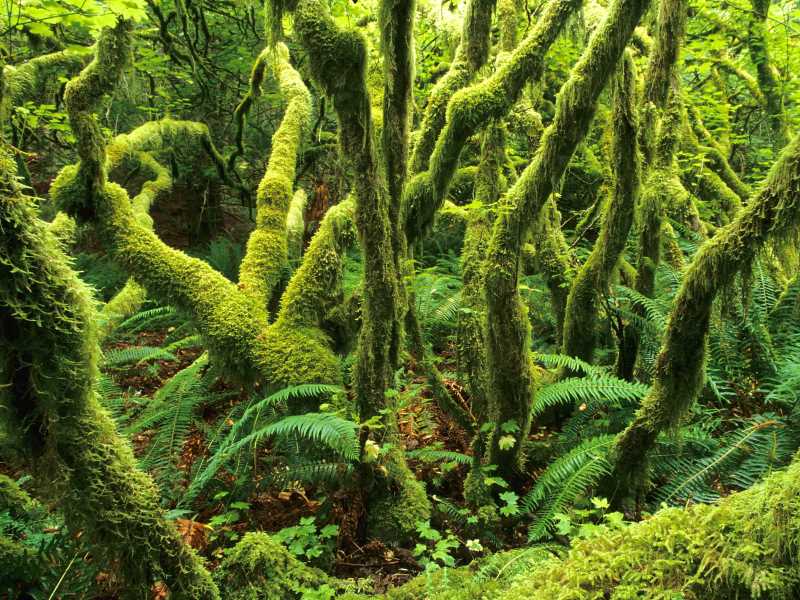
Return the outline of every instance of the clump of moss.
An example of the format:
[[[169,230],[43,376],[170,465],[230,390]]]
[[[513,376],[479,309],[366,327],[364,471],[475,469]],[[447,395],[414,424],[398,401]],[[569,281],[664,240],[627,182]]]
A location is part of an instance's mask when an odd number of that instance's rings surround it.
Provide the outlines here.
[[[323,572],[306,565],[290,554],[286,548],[267,534],[262,532],[249,532],[227,554],[214,575],[220,589],[225,590],[225,598],[231,600],[289,600],[302,598],[304,594],[312,592],[327,582],[328,578]]]
[[[403,544],[411,540],[419,522],[427,520],[430,513],[430,504],[423,483],[418,481],[402,458],[402,450],[395,448],[388,452],[383,464],[385,476],[376,476],[375,487],[376,491],[371,498],[367,526],[368,535],[381,539]]]

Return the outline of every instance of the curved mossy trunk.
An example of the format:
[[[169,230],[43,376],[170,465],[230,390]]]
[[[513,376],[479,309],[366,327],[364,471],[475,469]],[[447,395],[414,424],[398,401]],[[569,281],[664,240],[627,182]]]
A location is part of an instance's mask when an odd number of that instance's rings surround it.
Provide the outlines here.
[[[240,267],[239,287],[267,317],[267,307],[288,263],[288,246],[286,221],[292,199],[298,152],[304,132],[308,129],[311,113],[311,97],[300,76],[289,63],[289,53],[285,45],[279,44],[273,48],[272,64],[275,68],[279,87],[288,104],[279,127],[273,135],[268,164],[256,194],[256,227],[248,239],[247,248]]]
[[[768,241],[796,240],[800,221],[800,140],[794,139],[783,152],[758,193],[731,224],[719,230],[716,235],[701,247],[688,268],[673,306],[662,347],[656,363],[655,379],[650,391],[642,402],[633,422],[622,434],[617,445],[614,480],[620,497],[640,489],[646,474],[646,459],[659,433],[676,426],[694,402],[703,385],[706,341],[713,302],[720,290],[731,283],[738,272],[747,270]]]
[[[517,289],[522,247],[529,231],[567,166],[575,149],[585,135],[593,118],[598,99],[648,4],[647,0],[617,0],[609,10],[608,15],[592,37],[588,46],[559,94],[554,120],[544,133],[541,145],[533,161],[506,195],[499,210],[488,253],[486,292],[488,308],[488,360],[491,376],[491,400],[497,407],[497,421],[490,451],[490,462],[497,465],[503,477],[514,477],[521,467],[522,449],[530,427],[530,409],[532,390],[529,343],[528,320]],[[516,427],[510,444],[504,431],[512,428],[509,421]]]
[[[758,85],[760,90],[763,95],[765,107],[772,132],[773,149],[777,152],[787,144],[789,136],[788,126],[784,110],[781,86],[777,79],[770,57],[766,26],[769,14],[770,0],[751,0],[752,11],[750,16],[747,39],[747,43],[751,59],[756,68]]]
[[[637,140],[636,93],[636,69],[632,56],[628,52],[621,65],[614,87],[614,96],[612,162],[614,181],[613,190],[604,212],[599,236],[589,257],[576,276],[567,300],[562,349],[562,353],[591,363],[597,340],[597,318],[600,295],[604,293],[624,250],[633,221],[634,212],[638,199],[640,183],[640,163]]]
[[[118,435],[114,423],[98,401],[95,385],[99,352],[93,324],[96,317],[88,288],[81,282],[45,224],[36,217],[32,202],[15,189],[13,162],[4,149],[0,161],[0,325],[0,358],[0,401],[6,430],[15,432],[36,472],[43,475],[45,493],[63,507],[67,523],[75,531],[84,531],[100,550],[95,558],[119,574],[126,597],[147,597],[156,581],[164,581],[175,598],[219,598],[219,592],[198,557],[183,541],[160,507],[158,491],[151,479],[138,469],[130,445]]]
[[[308,53],[311,72],[315,80],[331,99],[338,118],[340,146],[351,173],[355,206],[355,222],[364,258],[364,288],[361,325],[354,376],[354,384],[360,418],[365,421],[382,413],[387,414],[386,432],[390,437],[395,435],[394,414],[387,409],[386,392],[389,388],[399,345],[402,290],[395,255],[388,192],[378,164],[369,98],[365,78],[367,55],[365,40],[357,31],[338,28],[323,0],[299,0],[293,8],[295,32]],[[417,521],[427,519],[430,507],[423,488],[408,469],[401,450],[397,449],[387,458],[386,477],[373,477],[374,488],[370,494],[369,528],[392,539],[403,540],[414,530]]]
[[[206,146],[207,129],[203,125],[180,122],[161,122],[149,123],[128,135],[124,141],[106,148],[93,115],[102,94],[114,84],[123,69],[117,62],[126,60],[127,25],[113,30],[103,30],[95,59],[69,86],[66,98],[70,121],[79,143],[80,164],[64,168],[51,188],[51,195],[63,205],[73,207],[77,214],[94,218],[99,236],[111,253],[152,297],[182,310],[191,316],[209,349],[227,376],[249,382],[259,377],[274,387],[313,382],[335,383],[341,380],[340,362],[318,324],[302,328],[268,327],[264,306],[206,263],[167,246],[156,236],[123,188],[107,181],[107,156],[113,160],[117,147],[146,150],[164,147],[170,136],[185,128],[196,129]],[[309,292],[302,297],[309,301],[323,300],[329,296],[319,292],[319,285],[331,285],[327,279],[323,282],[305,281]],[[303,86],[292,70],[286,74],[289,86]],[[283,241],[279,243],[285,248],[285,212],[281,213],[280,226],[283,230]],[[209,147],[218,169],[224,169],[219,156]],[[308,312],[313,312],[314,306],[294,304]],[[294,161],[292,157],[277,157],[277,162]],[[278,228],[277,222],[270,222],[271,227]],[[304,85],[296,94],[302,96]]]
[[[428,162],[428,170],[418,173],[407,183],[404,196],[406,214],[406,229],[409,243],[416,241],[431,225],[435,215],[445,201],[450,183],[457,169],[461,152],[469,138],[488,123],[505,117],[517,101],[525,84],[537,82],[543,75],[545,55],[562,30],[569,16],[577,10],[583,0],[550,0],[531,32],[492,75],[486,79],[456,93],[447,107],[447,119]]]
[[[697,146],[694,146],[694,151],[702,155],[708,165],[720,178],[743,202],[747,200],[752,192],[749,185],[745,184],[732,167],[727,157],[728,150],[724,144],[716,140],[712,134],[706,127],[697,108],[687,102],[687,115],[690,126],[695,136],[691,143],[697,142]]]

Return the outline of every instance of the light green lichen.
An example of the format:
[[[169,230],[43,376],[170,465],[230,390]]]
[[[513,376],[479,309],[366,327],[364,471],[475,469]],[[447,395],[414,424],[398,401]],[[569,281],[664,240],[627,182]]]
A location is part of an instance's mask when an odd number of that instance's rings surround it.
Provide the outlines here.
[[[286,232],[288,257],[290,261],[295,261],[299,260],[303,252],[304,239],[305,233],[305,211],[308,200],[308,196],[304,190],[298,189],[294,194],[290,203],[286,218]]]

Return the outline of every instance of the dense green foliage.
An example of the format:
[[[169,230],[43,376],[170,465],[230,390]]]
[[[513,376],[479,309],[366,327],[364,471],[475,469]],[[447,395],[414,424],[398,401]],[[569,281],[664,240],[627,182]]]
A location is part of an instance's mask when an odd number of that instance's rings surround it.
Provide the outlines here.
[[[800,597],[800,142],[794,134],[800,113],[800,8],[783,0],[3,0],[0,60],[0,596],[9,598],[342,599],[786,599]]]

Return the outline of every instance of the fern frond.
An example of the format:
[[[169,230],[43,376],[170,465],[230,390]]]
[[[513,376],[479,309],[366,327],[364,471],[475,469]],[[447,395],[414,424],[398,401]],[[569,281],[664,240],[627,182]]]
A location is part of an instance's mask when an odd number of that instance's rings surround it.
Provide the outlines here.
[[[122,390],[111,378],[104,374],[102,374],[97,378],[96,389],[101,404],[118,424],[125,420],[124,407],[124,399]]]
[[[346,481],[352,476],[354,468],[352,464],[340,462],[329,462],[321,461],[287,466],[272,473],[266,482],[281,489],[293,482],[298,481],[310,486],[329,485]]]
[[[665,304],[663,300],[650,298],[631,288],[619,285],[614,287],[618,296],[628,299],[632,305],[638,307],[643,310],[648,320],[653,323],[658,330],[662,331],[666,328],[668,317],[669,304]]]
[[[130,317],[121,323],[117,329],[119,331],[123,331],[131,329],[140,329],[147,326],[155,321],[179,316],[178,312],[175,308],[167,306],[163,306],[141,311]]]
[[[565,547],[555,544],[538,544],[524,548],[500,553],[487,557],[475,576],[476,581],[483,582],[502,579],[508,581],[521,574],[528,573],[539,564],[549,559],[562,556],[565,551]]]
[[[568,378],[545,386],[536,393],[532,410],[532,417],[540,416],[556,406],[567,406],[582,402],[613,408],[630,405],[644,397],[649,389],[647,385],[637,382],[630,382],[608,375],[598,377]]]
[[[114,349],[105,352],[103,358],[103,366],[107,368],[116,368],[133,364],[138,364],[155,360],[161,360],[172,361],[177,360],[174,354],[162,348],[157,347],[139,346],[133,346],[124,348]]]
[[[535,360],[539,362],[547,368],[552,369],[566,369],[572,372],[579,373],[583,373],[588,375],[595,374],[599,375],[603,374],[602,368],[590,364],[577,358],[559,354],[536,353],[534,356]]]
[[[715,501],[719,494],[709,489],[708,484],[712,477],[724,469],[726,464],[741,459],[742,454],[749,451],[749,445],[759,433],[768,428],[780,426],[780,422],[776,419],[755,417],[749,426],[735,432],[727,438],[719,450],[712,455],[699,460],[679,459],[675,463],[677,467],[668,483],[659,489],[654,496],[657,502],[675,503],[679,502],[683,503],[689,500],[704,502]]]
[[[557,459],[543,472],[532,489],[519,503],[524,512],[533,514],[534,520],[529,529],[529,541],[533,542],[543,539],[551,531],[556,514],[563,512],[602,477],[610,473],[611,467],[608,456],[617,437],[612,435],[602,435],[588,440]]]
[[[250,403],[215,449],[211,457],[197,464],[197,472],[180,502],[185,505],[192,501],[224,465],[241,451],[277,433],[277,429],[266,429],[280,424],[282,422],[261,425],[263,417],[274,416],[274,408],[296,398],[318,398],[341,392],[342,387],[320,384],[306,384],[282,389],[264,398]],[[354,456],[357,461],[359,450],[355,432],[356,424],[346,421],[349,425],[345,428],[340,424],[329,423],[330,428],[324,428],[324,424],[319,424],[324,430],[317,433],[338,448],[343,448],[347,456]],[[335,440],[330,439],[332,431],[342,432],[352,437]],[[281,426],[291,431],[291,426],[285,424]],[[297,415],[301,417],[308,415]]]
[[[406,456],[411,459],[416,459],[425,462],[438,462],[442,461],[451,462],[464,465],[468,465],[472,463],[473,457],[462,453],[444,450],[428,448],[421,448],[419,449],[406,451]]]
[[[157,391],[152,401],[152,408],[148,407],[143,415],[128,430],[132,432],[141,431],[147,428],[156,428],[156,433],[148,446],[148,450],[141,461],[143,468],[157,471],[160,477],[164,477],[177,465],[184,443],[190,432],[196,409],[208,399],[209,394],[202,381],[201,372],[208,362],[207,354],[203,354],[189,366],[175,374],[162,388]]]
[[[302,384],[281,389],[270,395],[269,400],[269,404],[285,404],[294,399],[307,399],[327,397],[341,392],[342,388],[338,386],[323,384]]]
[[[194,334],[179,339],[164,346],[164,349],[169,352],[174,352],[182,349],[199,347],[203,345],[202,337],[198,334]]]
[[[280,436],[296,435],[302,439],[326,445],[347,460],[355,461],[359,458],[360,450],[357,434],[357,425],[353,422],[331,413],[308,413],[301,415],[290,415],[275,423],[270,424],[253,434],[256,439]]]

